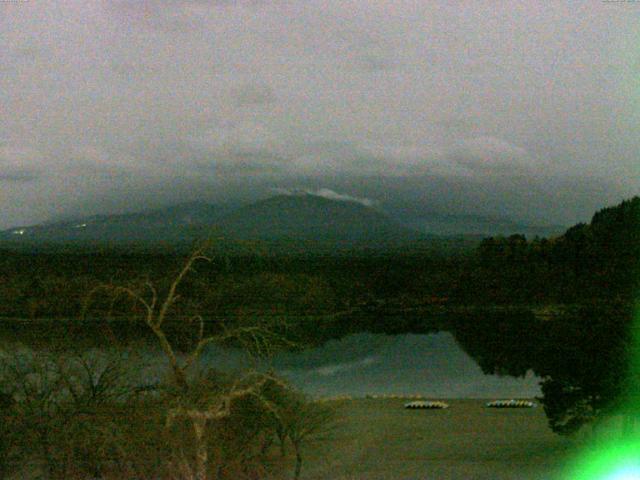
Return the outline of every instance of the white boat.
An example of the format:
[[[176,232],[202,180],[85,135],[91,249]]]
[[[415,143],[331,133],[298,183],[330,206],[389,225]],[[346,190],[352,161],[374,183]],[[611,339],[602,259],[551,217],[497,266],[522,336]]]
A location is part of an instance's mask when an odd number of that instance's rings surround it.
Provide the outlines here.
[[[509,399],[511,400],[497,400],[489,402],[485,405],[488,408],[533,408],[537,406],[533,401]]]
[[[450,407],[447,403],[440,401],[413,401],[408,403],[403,406],[407,409],[445,409]]]

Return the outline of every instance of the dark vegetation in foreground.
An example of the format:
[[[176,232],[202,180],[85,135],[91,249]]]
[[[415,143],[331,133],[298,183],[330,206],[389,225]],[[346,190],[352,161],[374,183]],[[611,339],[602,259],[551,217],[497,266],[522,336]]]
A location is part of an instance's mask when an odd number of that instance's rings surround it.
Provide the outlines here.
[[[2,430],[0,434],[0,474],[14,473],[19,476],[53,479],[83,478],[210,479],[244,479],[271,478],[283,472],[291,456],[286,454],[289,445],[293,456],[293,479],[299,479],[303,462],[303,445],[328,430],[333,420],[333,410],[322,404],[311,402],[271,372],[250,370],[231,377],[212,368],[199,367],[199,356],[208,344],[234,340],[250,354],[262,356],[289,342],[276,328],[279,324],[215,321],[215,331],[206,331],[203,317],[180,318],[168,331],[166,320],[173,316],[173,307],[181,297],[183,282],[192,272],[196,264],[208,261],[207,244],[196,247],[169,281],[167,289],[161,290],[149,279],[142,285],[103,283],[91,290],[86,297],[82,315],[96,309],[100,313],[108,313],[111,306],[122,305],[130,309],[130,318],[148,330],[162,352],[168,368],[156,381],[146,385],[141,352],[133,348],[126,357],[122,349],[86,350],[73,338],[65,344],[48,339],[47,350],[35,349],[4,352],[0,358],[0,374]],[[179,332],[192,332],[189,343],[175,341]]]
[[[224,479],[299,478],[308,442],[319,440],[330,431],[335,417],[334,409],[327,404],[311,402],[275,376],[255,373],[234,378],[213,370],[196,373],[188,379],[188,390],[179,389],[171,380],[145,387],[136,384],[131,377],[132,355],[119,354],[25,352],[2,359],[2,397],[0,431],[0,478],[94,479]]]
[[[640,197],[596,213],[590,224],[578,224],[557,238],[528,240],[521,235],[485,239],[474,249],[447,252],[426,250],[331,255],[269,255],[263,254],[215,255],[211,262],[199,264],[182,282],[163,329],[175,342],[176,350],[190,351],[203,337],[223,335],[230,325],[251,328],[256,325],[278,338],[286,338],[285,348],[299,348],[358,331],[393,333],[450,331],[486,372],[519,376],[531,370],[542,378],[543,404],[551,428],[558,433],[571,434],[589,422],[596,422],[634,398],[638,383],[628,361],[634,355],[632,337],[634,297],[640,290]],[[164,299],[184,264],[184,256],[157,253],[131,254],[115,251],[47,253],[32,254],[7,250],[1,254],[0,309],[1,316],[31,319],[29,323],[5,320],[1,326],[8,331],[28,335],[40,324],[50,331],[109,332],[116,339],[145,332],[153,338],[149,324],[125,320],[144,317],[146,305],[135,298],[148,298],[150,283]],[[116,298],[88,299],[88,293],[103,285],[119,286],[131,292]],[[203,330],[183,329],[187,320],[200,319]],[[230,336],[223,343],[247,345]],[[630,426],[638,412],[627,411]],[[79,321],[79,312],[90,312]],[[226,441],[217,443],[224,450]]]

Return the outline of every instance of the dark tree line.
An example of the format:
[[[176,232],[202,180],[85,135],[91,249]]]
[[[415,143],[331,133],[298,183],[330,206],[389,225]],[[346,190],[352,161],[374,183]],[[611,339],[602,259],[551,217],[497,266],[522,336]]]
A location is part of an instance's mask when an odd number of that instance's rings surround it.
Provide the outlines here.
[[[552,430],[561,434],[572,434],[586,424],[596,422],[605,415],[617,412],[622,408],[634,404],[627,402],[637,380],[637,372],[631,368],[634,346],[632,335],[634,324],[633,312],[625,305],[592,304],[571,307],[548,318],[537,317],[532,311],[524,309],[490,315],[463,315],[454,322],[453,333],[460,344],[478,363],[485,373],[520,377],[531,371],[541,378],[542,395],[540,399]]]
[[[571,433],[609,413],[622,412],[633,418],[638,416],[638,355],[636,297],[640,292],[640,197],[636,197],[617,206],[603,209],[594,215],[590,224],[578,224],[558,238],[528,241],[522,236],[486,239],[479,248],[479,272],[489,279],[485,291],[494,302],[526,303],[527,296],[535,303],[557,306],[548,309],[547,315],[537,315],[531,310],[471,318],[459,318],[454,324],[454,332],[461,343],[486,372],[520,376],[531,370],[542,378],[542,401],[552,429],[559,433]]]
[[[590,303],[596,300],[607,302],[632,302],[640,287],[640,197],[635,197],[616,206],[603,209],[596,213],[589,224],[577,224],[557,238],[527,240],[521,235],[484,239],[478,250],[478,268],[474,273],[488,280],[485,290],[493,302],[525,302],[529,300],[545,303]]]
[[[227,314],[250,311],[284,314],[331,314],[358,306],[369,306],[382,303],[408,306],[453,299],[457,290],[464,289],[459,280],[466,267],[464,258],[431,253],[409,252],[402,254],[346,256],[312,255],[292,256],[255,254],[239,256],[215,255],[212,263],[199,267],[196,273],[185,285],[193,302],[198,302],[199,311],[204,315]],[[178,267],[184,256],[164,253],[132,254],[117,250],[89,253],[49,252],[31,253],[0,250],[0,317],[39,319],[48,318],[66,319],[75,317],[81,309],[83,296],[95,286],[105,282],[123,282],[151,279],[162,288]]]

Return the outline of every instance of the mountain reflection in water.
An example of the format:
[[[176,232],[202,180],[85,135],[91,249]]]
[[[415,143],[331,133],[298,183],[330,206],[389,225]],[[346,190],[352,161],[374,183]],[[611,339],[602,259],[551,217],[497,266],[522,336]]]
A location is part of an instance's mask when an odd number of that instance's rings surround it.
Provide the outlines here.
[[[203,351],[200,360],[200,367],[232,372],[248,368],[272,369],[287,379],[296,387],[312,396],[330,396],[341,395],[362,396],[373,394],[421,395],[432,398],[530,398],[540,395],[539,379],[530,373],[525,378],[503,377],[484,374],[474,360],[462,350],[450,333],[442,332],[433,334],[410,334],[388,335],[368,333],[351,334],[338,340],[332,340],[319,347],[297,352],[281,352],[268,360],[260,360],[256,366],[241,350],[210,346]],[[165,356],[147,339],[135,345],[124,345],[124,350],[114,347],[90,347],[96,354],[96,358],[113,355],[120,351],[131,365],[134,382],[147,385],[156,383],[168,372]],[[13,351],[28,351],[23,342],[1,337],[0,353],[9,354]],[[49,351],[45,343],[39,350]]]
[[[441,332],[436,334],[424,335],[408,334],[391,336],[366,333],[350,335],[339,340],[332,340],[320,347],[294,353],[288,352],[279,353],[269,362],[274,369],[308,394],[316,396],[346,395],[361,396],[368,394],[419,394],[433,398],[478,398],[511,397],[531,398],[540,394],[539,379],[530,373],[524,378],[502,377],[484,374],[474,360],[459,347],[451,333]],[[201,357],[204,365],[225,369],[236,368],[243,363],[241,353],[212,347]]]

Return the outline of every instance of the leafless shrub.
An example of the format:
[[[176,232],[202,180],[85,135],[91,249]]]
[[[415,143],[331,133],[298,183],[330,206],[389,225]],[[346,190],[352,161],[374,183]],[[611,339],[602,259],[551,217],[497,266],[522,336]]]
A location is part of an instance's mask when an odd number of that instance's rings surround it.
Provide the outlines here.
[[[331,434],[337,426],[337,408],[333,405],[325,403],[311,401],[303,395],[294,391],[284,391],[277,415],[274,418],[277,436],[280,443],[281,453],[285,455],[286,445],[288,441],[293,447],[295,459],[294,472],[294,480],[299,479],[301,472],[305,447],[318,442],[329,439]]]
[[[47,478],[99,478],[115,464],[121,463],[117,440],[128,419],[132,406],[130,402],[132,391],[125,381],[126,369],[122,358],[88,352],[80,356],[72,355],[49,354],[38,351],[21,350],[2,357],[0,364],[0,383],[5,396],[13,401],[5,419],[12,427],[12,434],[4,439],[11,441],[10,450],[15,464],[24,472],[30,468],[40,472]]]
[[[172,280],[164,293],[160,292],[150,279],[136,285],[126,285],[104,284],[97,287],[88,294],[82,316],[86,316],[94,304],[109,305],[108,313],[120,302],[131,301],[132,312],[140,311],[140,318],[153,334],[169,363],[173,379],[176,385],[185,391],[189,389],[188,372],[197,362],[206,346],[216,343],[221,344],[233,341],[249,353],[262,356],[270,354],[279,346],[291,344],[281,332],[286,330],[287,325],[283,318],[274,321],[266,321],[257,317],[235,319],[231,322],[216,318],[215,325],[211,325],[212,333],[205,332],[205,321],[200,313],[177,319],[185,326],[193,329],[195,338],[190,349],[186,352],[179,352],[167,328],[168,323],[175,324],[176,318],[172,318],[172,310],[182,297],[179,290],[188,273],[194,270],[194,266],[198,261],[211,262],[212,260],[207,254],[210,245],[206,241],[195,248]]]
[[[201,315],[193,315],[183,320],[185,324],[195,329],[195,340],[188,352],[179,352],[166,326],[180,297],[180,287],[188,273],[192,271],[196,262],[212,260],[207,256],[208,243],[196,247],[171,282],[165,292],[161,293],[151,281],[145,281],[143,285],[121,285],[107,284],[99,286],[90,293],[85,304],[85,315],[95,303],[107,304],[111,310],[120,302],[128,301],[155,337],[169,364],[172,382],[163,386],[161,406],[166,409],[166,430],[171,432],[171,452],[162,459],[165,464],[169,462],[182,477],[203,480],[210,478],[222,478],[263,477],[258,471],[267,465],[267,458],[274,434],[272,418],[279,416],[280,407],[266,393],[276,385],[283,389],[287,388],[279,378],[271,374],[251,372],[232,382],[213,370],[204,378],[188,374],[193,370],[206,346],[213,343],[235,342],[253,355],[269,355],[277,346],[288,343],[280,332],[287,329],[283,321],[276,325],[254,318],[231,322],[218,320],[212,333],[205,332],[205,321]]]

